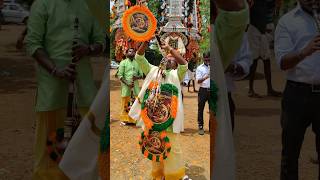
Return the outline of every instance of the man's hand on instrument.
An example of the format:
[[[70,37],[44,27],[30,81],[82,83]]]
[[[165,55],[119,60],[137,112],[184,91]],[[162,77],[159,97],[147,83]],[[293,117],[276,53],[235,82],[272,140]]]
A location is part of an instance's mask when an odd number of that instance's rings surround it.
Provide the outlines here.
[[[86,45],[82,44],[84,45],[77,45],[72,48],[72,56],[74,60],[74,62],[77,62],[82,58],[89,55],[90,53],[90,46]]]
[[[69,64],[69,65],[65,67],[60,69],[60,68],[55,69],[53,73],[52,72],[53,76],[63,79],[72,80],[74,80],[76,77],[76,72],[75,67],[76,67],[74,63],[73,63]]]
[[[131,88],[135,87],[134,86],[134,82],[130,83],[128,86]]]
[[[137,76],[133,76],[132,80],[133,78],[133,82],[134,81],[141,79],[141,77]]]

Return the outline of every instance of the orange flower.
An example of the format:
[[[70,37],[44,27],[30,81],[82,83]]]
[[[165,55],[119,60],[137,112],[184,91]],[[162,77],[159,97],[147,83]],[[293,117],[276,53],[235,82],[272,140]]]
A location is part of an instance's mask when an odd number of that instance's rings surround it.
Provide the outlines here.
[[[166,136],[166,132],[164,131],[162,131],[160,135],[161,139],[164,139]]]
[[[141,111],[141,115],[142,119],[143,120],[145,125],[147,129],[151,129],[153,125],[152,121],[150,120],[147,114],[147,108],[145,108]]]
[[[178,100],[176,96],[172,96],[171,103],[171,116],[174,118],[176,118],[177,112]]]
[[[160,162],[163,162],[163,155],[161,154],[159,158]]]
[[[132,39],[135,41],[143,42],[146,41],[150,40],[153,36],[156,30],[157,26],[157,21],[156,19],[150,10],[145,6],[144,6],[137,5],[133,6],[124,12],[122,20],[122,24],[124,32]],[[136,13],[140,13],[146,15],[148,18],[148,29],[146,32],[142,33],[138,33],[132,29],[130,24],[131,22],[132,15]]]
[[[150,90],[158,86],[158,82],[153,81],[149,84],[148,89],[150,89]]]
[[[145,156],[147,158],[149,154],[147,150],[145,150],[144,154],[144,158]]]

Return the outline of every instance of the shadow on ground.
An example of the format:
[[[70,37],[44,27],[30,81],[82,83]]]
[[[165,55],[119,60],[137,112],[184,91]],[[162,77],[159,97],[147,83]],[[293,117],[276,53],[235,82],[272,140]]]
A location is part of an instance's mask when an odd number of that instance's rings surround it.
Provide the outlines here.
[[[184,130],[185,131],[180,134],[183,136],[189,136],[198,135],[198,129],[185,128]],[[205,131],[205,134],[211,134],[207,131]]]
[[[238,108],[236,111],[236,115],[239,116],[257,117],[264,117],[275,116],[280,115],[281,111],[279,108]]]
[[[204,168],[199,166],[192,165],[188,167],[187,166],[186,173],[189,177],[190,178],[193,180],[207,180],[207,179],[204,174],[205,170]]]
[[[265,77],[263,73],[257,72],[255,74],[255,80],[261,80],[265,79]],[[239,81],[245,80],[249,80],[249,74],[248,76],[241,80]]]

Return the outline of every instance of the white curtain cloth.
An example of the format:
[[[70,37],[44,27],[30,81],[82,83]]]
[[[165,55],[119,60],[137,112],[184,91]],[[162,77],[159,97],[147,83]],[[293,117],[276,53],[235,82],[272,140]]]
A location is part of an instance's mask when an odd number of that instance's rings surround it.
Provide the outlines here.
[[[91,129],[91,123],[87,116],[85,116],[81,123],[79,127],[73,136],[64,154],[59,166],[64,173],[72,180],[95,180],[99,179],[98,172],[98,159],[100,143],[100,137],[94,133]],[[104,79],[98,92],[91,106],[89,111],[95,116],[95,123],[96,127],[102,130],[104,126],[106,118],[107,110],[109,110],[109,79],[107,75],[109,74],[109,69],[107,68],[104,75]]]
[[[229,108],[228,98],[225,75],[216,41],[214,36],[211,36],[210,42],[211,48],[211,65],[212,70],[210,75],[212,79],[216,84],[218,88],[218,93],[217,112],[216,116],[217,124],[215,151],[214,164],[212,168],[213,180],[235,180],[235,158],[233,138],[232,132],[231,119]],[[211,25],[211,29],[215,29],[213,25]]]

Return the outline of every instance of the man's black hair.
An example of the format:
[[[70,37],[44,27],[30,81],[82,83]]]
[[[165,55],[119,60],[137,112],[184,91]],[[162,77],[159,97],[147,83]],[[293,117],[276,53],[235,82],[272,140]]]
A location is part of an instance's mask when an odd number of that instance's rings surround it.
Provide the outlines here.
[[[127,54],[129,50],[132,49],[135,51],[135,48],[131,47],[132,48],[128,48],[126,51]]]
[[[203,52],[203,57],[207,57],[210,58],[210,52],[205,52],[204,54]]]

